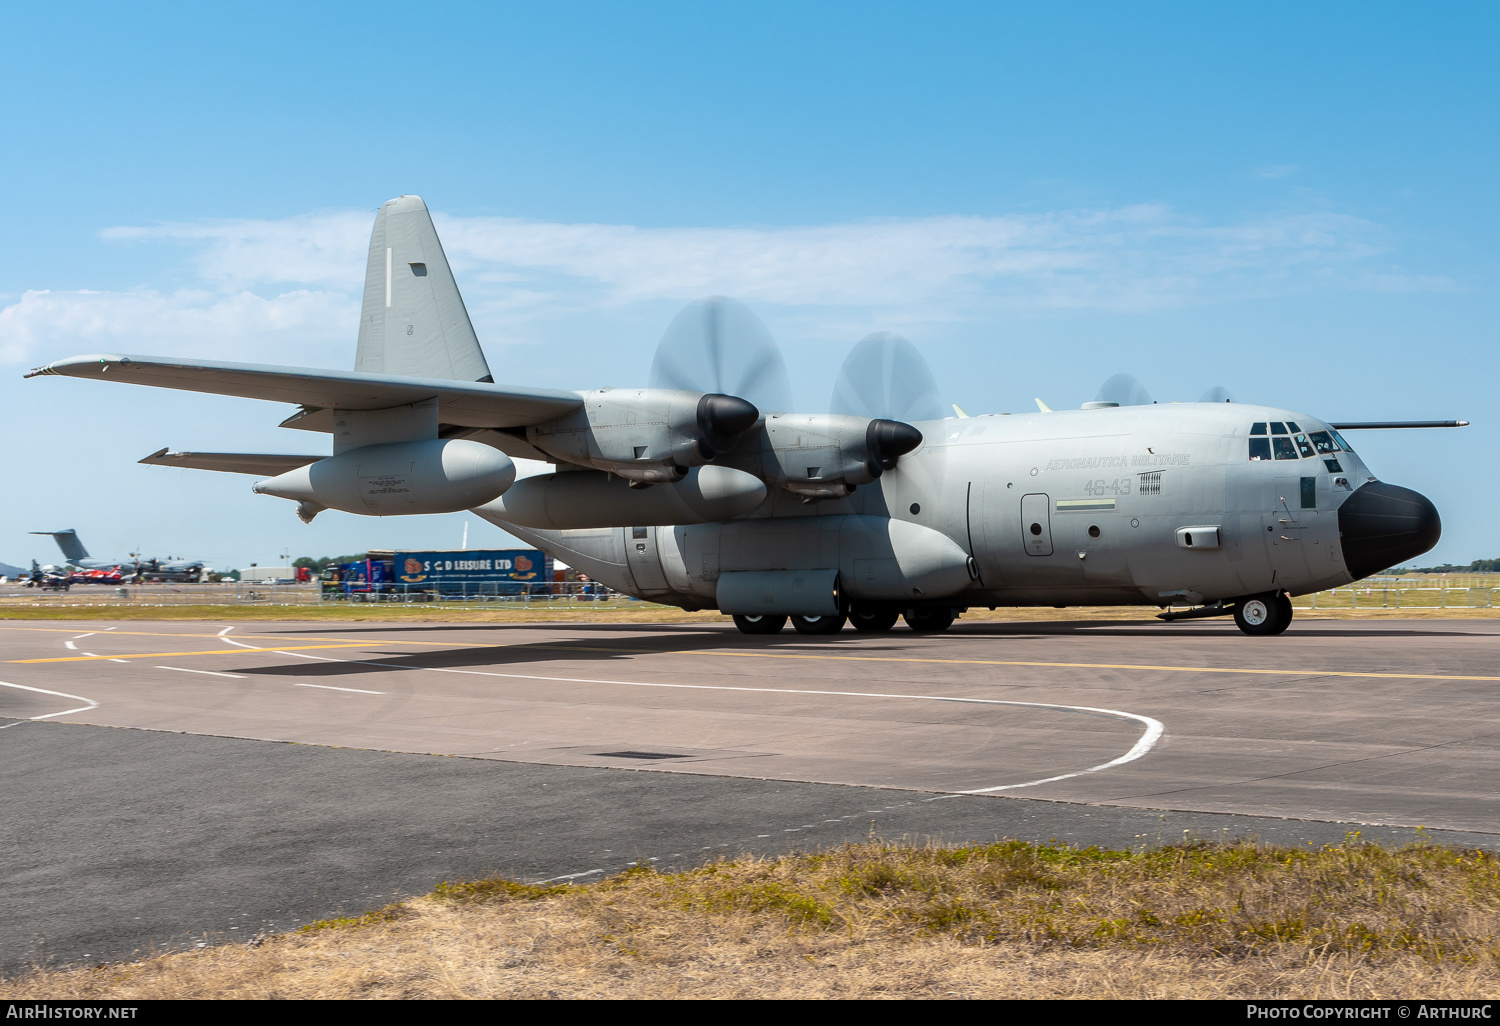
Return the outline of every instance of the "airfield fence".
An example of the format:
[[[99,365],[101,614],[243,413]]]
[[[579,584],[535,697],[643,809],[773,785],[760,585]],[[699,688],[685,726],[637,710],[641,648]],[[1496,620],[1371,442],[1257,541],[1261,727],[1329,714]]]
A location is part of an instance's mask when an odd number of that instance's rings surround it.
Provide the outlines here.
[[[236,606],[316,606],[327,602],[405,605],[425,604],[430,608],[487,606],[509,608],[593,608],[602,609],[641,608],[642,602],[595,585],[577,582],[550,584],[546,594],[514,594],[493,586],[463,586],[439,595],[415,587],[381,592],[323,593],[318,584],[264,584],[227,582],[216,584],[151,584],[116,586],[77,585],[65,592],[42,591],[15,584],[0,585],[0,608],[105,606],[148,607],[221,605]],[[1439,608],[1444,609],[1494,609],[1500,589],[1500,574],[1388,575],[1370,578],[1351,585],[1293,598],[1294,607],[1302,610]]]
[[[210,584],[75,585],[67,591],[40,590],[17,584],[0,585],[0,608],[96,607],[247,606],[314,606],[333,602],[349,604],[374,603],[397,605],[420,603],[439,608],[444,606],[471,607],[475,604],[503,604],[507,608],[641,608],[641,601],[609,591],[601,586],[580,582],[561,582],[545,585],[546,593],[507,593],[504,588],[463,586],[438,594],[416,588],[394,588],[379,592],[324,593],[319,584],[282,584],[226,582]]]

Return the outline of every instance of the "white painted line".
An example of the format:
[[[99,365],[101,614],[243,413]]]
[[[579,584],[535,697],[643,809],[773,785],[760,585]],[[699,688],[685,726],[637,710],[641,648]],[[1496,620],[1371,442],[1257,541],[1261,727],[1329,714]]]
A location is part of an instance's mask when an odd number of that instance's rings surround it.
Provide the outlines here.
[[[235,628],[231,625],[218,632],[218,636],[222,637],[226,635]]]
[[[89,703],[85,706],[29,718],[33,720],[41,720],[73,713],[87,711],[98,707],[100,703],[86,697],[52,691],[39,688],[0,681],[0,685],[12,688],[50,695]]]
[[[90,632],[76,636],[75,636],[73,640],[77,640],[91,636],[93,636],[95,632]]]
[[[1145,725],[1145,731],[1129,751],[1116,759],[1078,771],[1020,783],[952,792],[951,795],[983,794],[1041,785],[1097,772],[1134,761],[1146,755],[1164,734],[1164,724],[1154,718],[1128,712],[1102,708],[988,699],[890,693],[873,693],[715,685],[699,685],[527,675],[452,668],[402,666],[363,660],[348,660],[308,656],[319,659],[401,669],[421,669],[438,672],[557,682],[598,684],[667,689],[723,691],[820,696],[877,698],[1032,708],[1133,720]]]
[[[568,874],[540,881],[538,881],[538,885],[543,885],[574,880],[584,877],[604,873],[608,870],[600,869],[594,869],[578,873]]]
[[[129,660],[125,659],[115,658],[111,658],[109,661],[120,663],[127,663],[128,665]],[[88,655],[92,655],[92,653],[84,653]]]
[[[260,646],[256,646],[234,640],[227,637],[223,639],[226,643],[239,647],[259,651],[265,651]]]
[[[190,672],[231,678],[236,679],[248,679],[244,675],[188,668],[182,668],[166,666],[158,666],[154,668],[169,670],[173,670],[181,672]]]
[[[295,683],[294,681],[293,686],[323,689],[374,695],[383,695],[386,693],[361,689],[345,688],[307,683]]]
[[[76,646],[72,640],[65,640],[64,644],[67,649],[76,651],[77,650]]]

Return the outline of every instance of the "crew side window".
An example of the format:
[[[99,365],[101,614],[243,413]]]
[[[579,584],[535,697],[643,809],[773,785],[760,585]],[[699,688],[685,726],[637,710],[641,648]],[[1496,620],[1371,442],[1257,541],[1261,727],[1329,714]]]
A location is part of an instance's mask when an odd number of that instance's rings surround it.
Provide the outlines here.
[[[1285,436],[1275,436],[1272,440],[1276,460],[1295,460],[1299,458],[1291,439]]]
[[[1308,436],[1319,455],[1328,455],[1338,451],[1340,447],[1333,439],[1329,432],[1321,431],[1314,431]]]
[[[1264,437],[1251,437],[1249,441],[1249,461],[1268,461],[1272,458],[1271,453],[1270,440]]]

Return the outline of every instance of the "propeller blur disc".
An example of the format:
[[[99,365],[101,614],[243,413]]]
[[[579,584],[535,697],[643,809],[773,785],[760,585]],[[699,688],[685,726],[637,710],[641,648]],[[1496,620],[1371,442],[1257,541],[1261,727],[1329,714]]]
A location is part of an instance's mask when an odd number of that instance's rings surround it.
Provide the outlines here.
[[[726,297],[714,296],[688,304],[670,323],[657,348],[649,379],[649,387],[681,389],[734,396],[750,401],[764,413],[789,410],[791,393],[789,377],[777,345],[763,322],[745,305]]]
[[[1103,383],[1096,397],[1096,401],[1114,402],[1121,406],[1150,405],[1153,401],[1151,395],[1140,381],[1131,374],[1120,373],[1112,376]]]
[[[1228,389],[1222,386],[1214,386],[1206,391],[1199,399],[1198,402],[1213,403],[1234,402],[1233,396]]]
[[[865,338],[852,349],[842,365],[835,383],[830,406],[831,413],[906,422],[941,419],[946,415],[937,384],[925,360],[913,344],[901,336],[877,332]]]

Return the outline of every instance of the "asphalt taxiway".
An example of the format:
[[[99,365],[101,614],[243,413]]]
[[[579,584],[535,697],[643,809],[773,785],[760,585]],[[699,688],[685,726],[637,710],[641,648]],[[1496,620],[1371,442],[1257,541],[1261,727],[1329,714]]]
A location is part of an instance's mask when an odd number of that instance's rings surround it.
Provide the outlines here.
[[[1417,836],[1491,848],[1500,835],[1495,694],[1500,682],[1500,622],[1472,621],[1301,621],[1280,638],[1245,638],[1227,622],[958,624],[950,633],[751,638],[719,626],[7,622],[0,625],[0,842],[9,900],[0,964],[111,959],[150,949],[236,938],[364,908],[459,877],[589,878],[646,858],[670,867],[743,851],[771,852],[868,837],[980,841],[1003,837],[1127,846],[1202,834],[1324,844],[1353,831],[1396,842]]]

